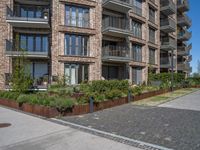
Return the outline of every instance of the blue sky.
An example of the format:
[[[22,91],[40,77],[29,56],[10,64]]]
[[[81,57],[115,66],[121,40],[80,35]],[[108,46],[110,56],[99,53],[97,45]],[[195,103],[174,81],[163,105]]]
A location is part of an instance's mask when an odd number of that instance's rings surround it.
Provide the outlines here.
[[[190,11],[188,13],[189,16],[192,20],[192,27],[190,29],[192,32],[192,37],[190,41],[191,43],[192,41],[192,50],[191,52],[193,59],[191,63],[191,65],[193,68],[193,72],[196,72],[197,70],[197,64],[198,58],[200,61],[200,0],[189,0],[190,4]]]

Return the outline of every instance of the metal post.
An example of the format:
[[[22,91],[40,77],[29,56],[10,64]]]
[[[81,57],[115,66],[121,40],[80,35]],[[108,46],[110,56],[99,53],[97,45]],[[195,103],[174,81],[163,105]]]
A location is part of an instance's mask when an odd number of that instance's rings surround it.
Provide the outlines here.
[[[89,98],[90,106],[90,113],[93,113],[94,111],[94,101],[93,97],[91,97]]]
[[[128,103],[132,102],[131,101],[131,92],[129,88],[128,93]]]
[[[173,84],[174,80],[174,52],[172,49],[171,54],[171,91],[173,91],[173,86],[174,82]]]

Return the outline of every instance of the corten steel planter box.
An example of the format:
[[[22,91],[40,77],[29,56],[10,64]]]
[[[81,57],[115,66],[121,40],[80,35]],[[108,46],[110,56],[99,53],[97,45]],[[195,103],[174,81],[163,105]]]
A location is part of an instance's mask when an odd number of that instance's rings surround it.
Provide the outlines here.
[[[19,109],[19,105],[16,101],[4,99],[0,99],[0,105],[1,105],[9,107],[16,109]]]
[[[190,86],[193,88],[200,88],[200,85],[193,85],[195,86]]]
[[[27,112],[42,116],[49,118],[57,116],[60,114],[57,110],[56,108],[46,107],[47,106],[36,105],[28,104],[24,103],[21,108],[21,110]]]

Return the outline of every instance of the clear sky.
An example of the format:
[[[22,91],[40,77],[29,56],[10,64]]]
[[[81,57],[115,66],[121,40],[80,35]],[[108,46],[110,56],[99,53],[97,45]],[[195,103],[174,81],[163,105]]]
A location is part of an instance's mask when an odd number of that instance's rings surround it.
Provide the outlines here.
[[[192,32],[192,37],[190,41],[191,43],[192,41],[192,50],[191,52],[193,59],[191,63],[191,65],[193,68],[193,72],[196,72],[197,70],[197,64],[198,58],[200,61],[200,0],[189,0],[190,4],[190,11],[188,13],[189,16],[192,20],[192,27],[190,29]]]

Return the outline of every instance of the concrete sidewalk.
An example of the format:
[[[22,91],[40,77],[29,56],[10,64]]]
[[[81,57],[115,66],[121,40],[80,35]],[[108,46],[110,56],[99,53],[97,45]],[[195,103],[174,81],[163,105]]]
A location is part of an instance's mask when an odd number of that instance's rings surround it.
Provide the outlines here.
[[[182,109],[191,110],[200,111],[200,90],[198,91],[185,96],[178,98],[174,100],[160,105],[159,107],[165,107],[169,108]]]
[[[64,126],[51,122],[35,117],[18,112],[4,108],[0,107],[0,123],[10,123],[11,126],[4,128],[0,128],[0,150],[140,150],[137,148],[104,138],[94,135],[81,131],[65,126]]]

